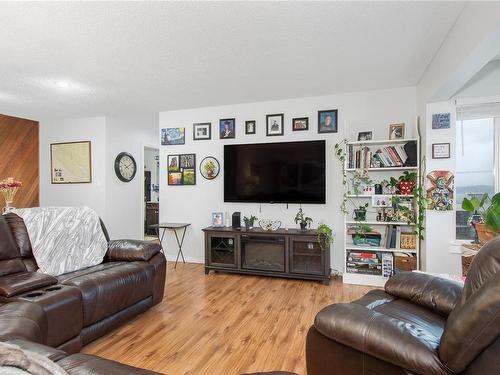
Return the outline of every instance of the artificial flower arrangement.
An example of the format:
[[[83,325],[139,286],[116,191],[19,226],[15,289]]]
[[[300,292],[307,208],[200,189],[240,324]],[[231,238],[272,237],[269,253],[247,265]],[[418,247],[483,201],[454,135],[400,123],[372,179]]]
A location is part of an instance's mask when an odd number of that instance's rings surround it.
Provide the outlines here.
[[[6,206],[5,204],[4,212],[8,212],[12,207],[12,203],[17,192],[22,185],[21,181],[16,181],[12,176],[0,181],[0,190],[5,200]]]

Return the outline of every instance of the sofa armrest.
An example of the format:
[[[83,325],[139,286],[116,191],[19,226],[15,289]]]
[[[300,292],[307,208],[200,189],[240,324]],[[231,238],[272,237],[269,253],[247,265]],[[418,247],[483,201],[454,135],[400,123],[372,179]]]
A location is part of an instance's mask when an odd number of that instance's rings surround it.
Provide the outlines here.
[[[127,240],[114,240],[109,242],[106,258],[111,261],[148,261],[155,255],[161,251],[161,247],[158,243],[149,241],[131,240],[125,239]]]
[[[399,298],[407,300],[427,308],[443,316],[448,316],[458,302],[462,293],[463,287],[460,283],[446,279],[422,273],[408,272],[403,271],[395,275],[388,280],[385,285],[385,289],[386,293]]]
[[[43,344],[46,342],[48,326],[46,314],[42,306],[31,302],[11,302],[0,306],[0,340],[4,341],[16,339],[22,339]]]
[[[52,285],[57,284],[57,279],[52,276],[43,273],[26,271],[7,275],[0,277],[0,296],[6,297],[8,298],[23,293],[41,288]]]
[[[420,374],[440,374],[445,373],[445,368],[438,358],[437,349],[439,345],[439,338],[431,335],[422,335],[417,328],[404,324],[391,317],[357,304],[350,303],[348,304],[336,304],[325,307],[316,315],[314,326],[317,331],[328,338],[363,353],[367,354],[408,370],[413,373]]]

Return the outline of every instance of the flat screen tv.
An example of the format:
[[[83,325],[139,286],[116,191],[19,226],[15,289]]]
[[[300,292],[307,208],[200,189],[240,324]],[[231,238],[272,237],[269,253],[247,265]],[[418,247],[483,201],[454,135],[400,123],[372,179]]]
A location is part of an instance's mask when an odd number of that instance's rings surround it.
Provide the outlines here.
[[[301,203],[324,204],[326,195],[326,146],[324,140],[316,141],[273,143],[230,145],[224,145],[224,202],[286,203]]]

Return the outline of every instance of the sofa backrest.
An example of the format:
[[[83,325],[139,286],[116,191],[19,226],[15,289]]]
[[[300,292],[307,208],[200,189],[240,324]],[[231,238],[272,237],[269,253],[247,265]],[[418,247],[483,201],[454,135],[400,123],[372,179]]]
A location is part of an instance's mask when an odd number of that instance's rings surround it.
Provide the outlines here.
[[[21,259],[26,271],[34,271],[38,270],[38,266],[33,256],[31,244],[26,227],[23,220],[18,216],[12,213],[4,214],[3,218],[6,222],[16,245]]]
[[[26,271],[26,267],[22,261],[20,252],[18,247],[15,241],[9,226],[4,216],[0,216],[0,276],[6,275],[19,272]]]
[[[497,340],[500,335],[500,237],[496,237],[483,246],[474,259],[469,269],[461,300],[449,315],[441,341],[439,353],[442,361],[454,372],[458,373],[463,371],[484,351]]]

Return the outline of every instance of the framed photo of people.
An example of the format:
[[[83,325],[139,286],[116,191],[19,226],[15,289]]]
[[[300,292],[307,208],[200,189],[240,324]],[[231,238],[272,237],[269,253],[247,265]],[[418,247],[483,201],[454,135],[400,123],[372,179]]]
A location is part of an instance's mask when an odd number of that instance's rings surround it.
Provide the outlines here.
[[[178,154],[176,155],[167,155],[167,173],[168,185],[196,185],[196,154]]]
[[[210,140],[211,138],[211,123],[194,123],[193,126],[193,140]]]
[[[228,139],[235,138],[235,118],[228,118],[226,119],[220,119],[219,121],[220,139]]]
[[[338,109],[333,110],[322,110],[318,111],[318,133],[338,133]]]
[[[272,114],[270,115],[266,115],[266,135],[269,136],[280,136],[284,134],[283,129],[284,118],[284,114]]]

